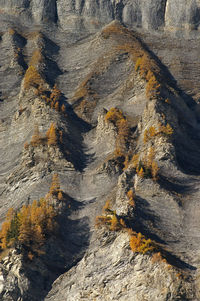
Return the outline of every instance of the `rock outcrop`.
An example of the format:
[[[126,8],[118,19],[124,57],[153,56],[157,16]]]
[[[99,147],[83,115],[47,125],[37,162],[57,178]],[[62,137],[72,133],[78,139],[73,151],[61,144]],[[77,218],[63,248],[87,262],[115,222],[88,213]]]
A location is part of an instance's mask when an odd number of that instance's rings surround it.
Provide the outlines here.
[[[198,1],[160,0],[142,1],[96,1],[40,0],[6,1],[0,0],[0,21],[2,25],[0,44],[0,149],[0,215],[2,223],[10,206],[18,210],[24,205],[44,197],[48,192],[53,174],[58,174],[60,181],[59,191],[66,196],[65,202],[61,197],[55,201],[59,231],[48,238],[41,254],[31,254],[31,247],[16,241],[1,253],[0,300],[24,301],[61,300],[77,301],[82,300],[133,300],[138,301],[189,300],[198,301],[200,288],[199,283],[199,221],[200,207],[199,180],[200,158],[198,106],[198,89],[195,90],[195,99],[180,87],[173,75],[178,74],[183,77],[182,72],[171,66],[171,47],[152,42],[157,36],[159,41],[165,36],[176,50],[190,42],[184,40],[174,45],[174,41],[168,33],[172,31],[198,32],[200,18]],[[131,236],[137,238],[141,232],[148,249],[130,247]],[[197,81],[198,72],[188,72],[189,82]],[[192,52],[197,56],[198,49],[193,42]],[[159,60],[160,54],[166,62],[167,67]],[[171,74],[168,68],[175,72]]]
[[[152,0],[147,2],[142,0],[122,1],[124,0],[118,1],[103,0],[99,1],[86,0],[82,1],[60,0],[31,0],[22,0],[17,2],[13,0],[5,1],[6,0],[1,0],[0,3],[2,13],[8,15],[13,15],[20,18],[21,21],[28,22],[31,20],[37,24],[44,22],[49,22],[58,23],[65,28],[69,27],[73,28],[78,27],[81,31],[81,24],[91,29],[110,22],[115,19],[123,22],[130,27],[138,27],[147,30],[161,30],[165,29],[169,31],[186,30],[198,30],[200,22],[200,6],[197,0],[186,1],[188,0],[178,0],[174,1],[170,0]],[[83,20],[79,18],[83,16]]]

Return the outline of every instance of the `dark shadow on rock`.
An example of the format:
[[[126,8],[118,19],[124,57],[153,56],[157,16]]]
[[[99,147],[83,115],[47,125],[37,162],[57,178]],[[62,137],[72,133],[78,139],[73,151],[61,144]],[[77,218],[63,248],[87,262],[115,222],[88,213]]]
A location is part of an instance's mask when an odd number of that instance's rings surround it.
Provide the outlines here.
[[[53,86],[55,82],[56,78],[62,74],[62,72],[58,66],[56,62],[55,62],[51,59],[50,58],[46,58],[46,65],[47,67],[45,71],[45,76],[48,83],[50,83],[51,86]]]
[[[149,238],[155,242],[156,242],[157,246],[157,251],[160,251],[164,259],[165,258],[166,259],[168,263],[178,268],[184,269],[195,270],[197,269],[193,266],[184,261],[177,256],[172,253],[172,252],[165,249],[167,244],[159,235],[155,233],[156,231],[156,225],[160,223],[160,218],[153,213],[149,208],[149,204],[145,199],[138,197],[137,198],[137,203],[136,208],[134,211],[134,216],[133,220],[129,221],[127,221],[127,226],[132,228],[134,231],[142,233],[146,238]]]
[[[154,233],[153,229],[156,229],[156,225],[159,224],[160,218],[154,214],[156,213],[152,211],[149,208],[149,204],[145,199],[138,197],[137,196],[136,207],[134,211],[134,216],[133,220],[129,221],[129,222],[128,226],[132,228],[135,232],[140,232],[147,237],[150,238],[159,243],[165,244],[165,242],[155,233]]]
[[[193,178],[185,180],[171,177],[171,174],[169,179],[168,177],[161,175],[159,175],[159,179],[158,182],[161,187],[168,191],[183,194],[185,194],[199,190],[194,188],[194,183],[195,181],[198,182],[198,180]]]
[[[191,271],[195,271],[197,268],[192,265],[191,265],[177,257],[177,256],[166,250],[162,249],[162,253],[163,255],[166,259],[168,263],[178,268],[183,269],[187,269]]]
[[[95,154],[87,154],[87,149],[85,148],[83,135],[92,129],[92,125],[88,123],[79,117],[74,111],[71,105],[67,103],[67,116],[69,123],[73,126],[69,127],[68,138],[68,143],[70,143],[71,152],[70,155],[72,161],[74,165],[77,170],[82,171],[87,166],[88,162],[92,162],[94,159]]]
[[[174,140],[174,143],[176,154],[177,163],[183,172],[192,175],[199,175],[200,173],[200,133],[197,128],[196,130],[188,126],[184,126],[184,128],[181,134],[177,135]]]

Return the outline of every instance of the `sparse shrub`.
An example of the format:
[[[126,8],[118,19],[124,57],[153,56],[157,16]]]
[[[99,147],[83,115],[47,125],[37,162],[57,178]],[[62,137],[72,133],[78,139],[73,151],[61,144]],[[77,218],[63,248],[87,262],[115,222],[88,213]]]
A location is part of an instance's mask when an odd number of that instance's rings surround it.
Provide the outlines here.
[[[151,259],[153,263],[160,263],[162,261],[166,262],[165,258],[164,260],[161,253],[162,252],[157,252],[153,254]]]
[[[33,52],[30,62],[30,66],[33,66],[37,68],[40,64],[44,62],[44,58],[42,54],[42,50],[41,49],[37,49]]]
[[[138,253],[146,254],[148,252],[152,252],[154,249],[154,245],[151,239],[147,239],[140,233],[134,233],[136,234],[132,234],[130,238],[130,246],[132,251]]]
[[[106,122],[107,121],[110,121],[114,123],[114,125],[118,126],[117,125],[117,124],[120,120],[124,119],[124,117],[122,111],[116,108],[111,108],[107,113],[105,117]]]
[[[165,98],[165,102],[169,104],[171,104],[171,100],[167,98],[166,100]]]
[[[29,146],[28,142],[25,142],[24,144],[24,148],[27,150]]]
[[[111,231],[117,231],[123,228],[125,224],[117,215],[115,211],[110,208],[110,201],[106,201],[106,202],[103,208],[103,215],[99,216],[96,217],[96,221],[95,223],[96,227],[106,226],[107,229]]]
[[[148,154],[145,161],[145,167],[151,169],[152,163],[155,157],[155,151],[153,147],[150,147],[148,150]]]
[[[154,126],[150,126],[149,129],[145,129],[143,139],[144,143],[146,143],[154,137],[156,136],[163,135],[167,137],[171,136],[173,134],[173,130],[171,126],[167,123],[166,126],[159,123],[156,127]]]
[[[148,135],[148,131],[149,130],[145,129],[143,137],[143,142],[146,144],[147,143],[149,139]]]
[[[105,120],[111,122],[116,126],[117,130],[116,149],[120,156],[124,156],[125,159],[126,155],[126,144],[127,144],[130,132],[130,128],[129,127],[128,122],[122,112],[122,111],[117,108],[111,108],[107,113],[105,117]]]
[[[39,31],[30,31],[32,32],[27,32],[24,34],[25,38],[30,40],[34,39],[38,39],[43,37],[42,33]]]
[[[14,35],[16,32],[13,28],[9,28],[8,32],[10,35]]]
[[[39,129],[37,125],[36,124],[34,131],[33,136],[32,136],[30,144],[35,147],[41,145],[41,144],[43,140],[43,139],[39,131]]]

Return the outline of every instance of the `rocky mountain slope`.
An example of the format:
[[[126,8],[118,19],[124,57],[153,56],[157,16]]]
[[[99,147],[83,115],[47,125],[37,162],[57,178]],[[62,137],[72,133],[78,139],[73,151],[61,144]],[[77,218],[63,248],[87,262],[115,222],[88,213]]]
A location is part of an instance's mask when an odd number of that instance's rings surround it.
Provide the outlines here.
[[[0,79],[0,215],[2,225],[10,207],[19,211],[42,198],[52,205],[56,212],[56,228],[48,233],[42,233],[44,241],[23,241],[21,232],[13,243],[7,241],[7,248],[1,249],[0,300],[59,300],[127,300],[141,301],[148,300],[200,300],[199,259],[200,196],[199,189],[200,152],[199,143],[199,91],[198,87],[199,73],[199,5],[198,1],[108,1],[27,1],[0,1]],[[56,174],[60,183],[53,183]]]

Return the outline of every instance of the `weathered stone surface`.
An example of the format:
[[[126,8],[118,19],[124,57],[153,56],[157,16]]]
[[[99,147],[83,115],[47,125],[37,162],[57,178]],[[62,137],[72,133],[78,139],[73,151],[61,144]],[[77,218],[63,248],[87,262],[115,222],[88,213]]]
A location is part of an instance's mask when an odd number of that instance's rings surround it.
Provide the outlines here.
[[[112,238],[112,241],[105,243],[109,238],[109,234],[101,233],[100,243],[98,247],[86,254],[79,264],[70,271],[56,280],[51,291],[45,299],[49,301],[56,300],[60,301],[66,298],[70,301],[81,300],[120,300],[132,300],[136,301],[149,300],[183,300],[192,297],[191,292],[183,289],[181,279],[177,276],[176,271],[165,262],[152,262],[152,259],[147,255],[135,255],[130,251],[127,233],[122,233]],[[76,275],[79,275],[78,280]]]
[[[119,31],[109,36],[97,31],[102,25],[116,19],[120,20],[132,28],[144,29],[152,33],[155,30],[199,29],[199,5],[197,1],[96,1],[91,0],[81,1],[0,1],[2,30],[0,44],[0,93],[0,194],[1,202],[0,215],[2,221],[9,207],[19,208],[26,203],[44,196],[48,191],[53,172],[59,174],[62,188],[70,197],[72,205],[63,217],[61,230],[63,239],[53,238],[47,245],[46,255],[31,262],[23,262],[21,255],[11,252],[2,262],[0,280],[0,291],[2,300],[75,300],[134,300],[138,301],[167,300],[198,300],[199,296],[199,188],[199,123],[194,111],[195,101],[176,86],[175,80],[169,80],[168,70],[159,62],[158,57],[151,54],[152,60],[156,60],[164,73],[163,82],[163,99],[148,100],[146,94],[146,81],[135,72],[134,61],[127,51],[119,52],[119,45],[130,43],[134,48],[138,41],[135,36],[121,36]],[[129,221],[129,225],[160,243],[169,253],[173,253],[171,263],[179,267],[180,271],[163,261],[154,263],[149,255],[135,254],[130,250],[128,232],[108,232],[104,229],[95,231],[95,217],[100,214],[107,199],[111,200],[112,209]],[[119,166],[113,156],[116,147],[117,129],[113,124],[105,121],[105,112],[112,107],[118,107],[123,111],[130,125],[130,139],[126,146],[129,158],[137,152],[142,160],[147,155],[150,147],[154,147],[156,161],[160,169],[158,183],[149,178],[141,179],[132,166]],[[66,115],[61,114],[49,106],[37,95],[35,88],[26,91],[23,86],[23,77],[35,49],[41,49],[44,59],[39,70],[46,81],[45,88],[49,93],[56,82],[62,93],[62,100],[66,106]],[[30,143],[35,124],[44,135],[53,121],[65,134],[64,147],[41,145],[35,148],[30,145],[24,150],[24,142]],[[174,130],[172,137],[158,135],[144,143],[144,131],[160,122],[171,124]],[[173,53],[178,52],[180,44],[182,48],[181,57],[187,41],[174,45],[174,40],[168,37],[171,46],[154,44],[153,48],[166,59],[167,66],[171,68],[171,48],[174,47]],[[131,206],[127,194],[130,189],[136,193],[136,206]],[[76,107],[82,105],[85,116],[76,114]],[[198,56],[198,48],[194,42],[191,52]],[[84,104],[91,105],[90,100],[94,105],[88,114]],[[191,82],[199,73],[188,72]],[[147,39],[150,44],[158,40],[152,35]],[[113,22],[110,26],[116,26],[117,22]],[[52,281],[57,280],[51,289]],[[169,96],[170,104],[165,101]],[[103,29],[109,32],[109,26]],[[156,33],[160,40],[162,35]],[[7,29],[15,28],[16,32]],[[192,58],[186,57],[191,62]]]
[[[64,27],[80,27],[82,22],[83,25],[92,29],[94,24],[92,20],[96,20],[97,25],[103,23],[103,24],[108,23],[115,19],[122,21],[131,27],[140,27],[144,29],[151,30],[163,29],[170,30],[198,30],[200,19],[200,6],[197,0],[186,1],[188,0],[152,0],[147,2],[142,0],[115,1],[107,0],[96,1],[88,0],[81,1],[79,0],[74,1],[70,0],[31,0],[23,0],[19,1],[9,0],[10,1],[1,0],[0,5],[3,13],[20,16],[21,20],[28,22],[30,18],[36,23],[51,21],[52,22],[59,22],[60,25]],[[75,18],[75,16],[80,16],[84,17],[85,21]]]

